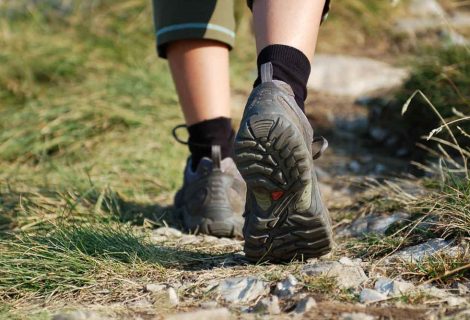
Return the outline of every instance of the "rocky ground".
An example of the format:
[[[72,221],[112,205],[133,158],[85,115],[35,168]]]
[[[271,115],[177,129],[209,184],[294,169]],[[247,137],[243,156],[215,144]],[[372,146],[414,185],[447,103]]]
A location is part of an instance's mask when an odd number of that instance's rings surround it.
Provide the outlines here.
[[[407,178],[408,161],[395,157],[390,157],[388,148],[372,147],[373,141],[366,108],[353,98],[312,91],[313,100],[307,107],[313,126],[330,141],[330,148],[316,164],[323,195],[333,217],[337,246],[331,254],[322,258],[282,265],[251,265],[244,258],[242,240],[220,239],[203,235],[189,235],[171,227],[161,227],[151,231],[151,243],[178,251],[195,251],[204,253],[204,257],[191,263],[187,269],[167,270],[163,278],[144,284],[133,284],[133,298],[123,304],[106,307],[89,305],[77,311],[59,313],[54,320],[103,319],[116,317],[146,319],[162,318],[169,319],[402,319],[470,319],[470,282],[466,280],[447,287],[438,282],[405,280],[396,272],[398,265],[413,264],[416,269],[420,269],[420,262],[427,257],[439,254],[451,255],[468,254],[468,248],[443,239],[433,239],[415,246],[403,248],[378,259],[363,258],[347,249],[349,244],[367,234],[382,236],[392,224],[408,221],[409,214],[401,210],[385,212],[371,211],[364,215],[344,211],[355,202],[367,188],[364,184],[390,179],[411,192],[420,193],[419,187]],[[405,180],[395,180],[398,176]]]
[[[396,243],[396,250],[377,256],[367,255],[367,243],[362,243],[361,251],[356,244],[367,235],[381,239],[399,224],[409,221],[411,214],[402,208],[383,208],[364,202],[364,195],[369,190],[383,185],[403,191],[406,196],[412,197],[426,191],[409,174],[409,150],[397,147],[396,138],[373,122],[370,106],[391,93],[407,76],[409,69],[395,66],[398,59],[389,53],[373,51],[362,56],[319,54],[316,58],[310,83],[310,101],[307,106],[307,113],[318,135],[323,135],[330,141],[330,147],[321,159],[317,161],[317,172],[322,193],[333,219],[336,245],[331,254],[321,258],[281,265],[269,264],[250,264],[244,257],[242,240],[186,234],[180,230],[170,208],[158,208],[157,213],[142,226],[134,226],[135,231],[148,237],[149,243],[176,257],[181,256],[181,265],[160,269],[157,276],[118,279],[124,284],[117,288],[96,286],[58,302],[53,299],[31,303],[36,309],[42,306],[50,310],[54,320],[115,319],[170,319],[174,320],[271,319],[470,319],[470,281],[468,277],[470,254],[468,242],[454,243],[452,239],[432,238],[411,247]],[[418,40],[468,44],[470,14],[451,8],[444,8],[437,2],[430,0],[410,1],[409,15],[394,26],[396,32],[407,37],[407,46],[414,46]],[[466,262],[460,271],[468,271],[457,281],[445,282],[438,276],[425,279],[413,276],[420,274],[428,257],[457,257]],[[234,96],[234,105],[242,106],[247,92]],[[457,272],[455,267],[446,271]],[[198,255],[186,255],[187,251]]]

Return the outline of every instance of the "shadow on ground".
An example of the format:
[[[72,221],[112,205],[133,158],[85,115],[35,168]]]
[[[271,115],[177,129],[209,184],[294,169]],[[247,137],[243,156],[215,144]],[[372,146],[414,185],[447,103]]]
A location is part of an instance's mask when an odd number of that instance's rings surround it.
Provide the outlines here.
[[[155,264],[167,268],[175,268],[188,271],[207,270],[221,265],[228,266],[244,263],[243,256],[231,253],[211,253],[197,247],[181,246],[176,243],[169,245],[155,245],[141,232],[131,226],[168,226],[182,230],[179,216],[172,206],[149,205],[126,201],[114,192],[101,193],[88,191],[85,195],[78,196],[73,193],[63,193],[47,190],[34,192],[24,192],[12,191],[0,194],[0,242],[7,247],[21,254],[25,248],[42,248],[50,254],[59,253],[74,256],[78,254],[100,259],[112,260],[130,264],[137,262]]]

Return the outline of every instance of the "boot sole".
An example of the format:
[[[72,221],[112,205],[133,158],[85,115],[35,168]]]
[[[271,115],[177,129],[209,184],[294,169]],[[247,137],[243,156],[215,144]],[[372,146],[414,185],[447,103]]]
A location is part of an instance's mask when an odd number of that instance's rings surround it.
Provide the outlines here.
[[[294,260],[299,260],[325,255],[332,249],[332,237],[331,226],[327,210],[323,210],[321,214],[312,214],[310,209],[316,208],[317,203],[311,203],[308,210],[298,210],[297,206],[300,199],[312,198],[311,194],[312,190],[318,190],[311,185],[317,183],[310,152],[305,143],[303,136],[296,127],[280,114],[270,114],[264,115],[255,114],[246,119],[243,123],[237,135],[235,145],[235,162],[248,187],[247,200],[252,205],[247,208],[243,232],[245,240],[245,253],[248,260],[255,261],[287,262]],[[316,199],[320,199],[318,194]]]

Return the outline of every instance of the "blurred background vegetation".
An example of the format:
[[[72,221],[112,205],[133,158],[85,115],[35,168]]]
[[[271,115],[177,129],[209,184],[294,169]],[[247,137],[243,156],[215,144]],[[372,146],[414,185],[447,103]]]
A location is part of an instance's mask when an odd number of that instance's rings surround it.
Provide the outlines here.
[[[176,144],[169,131],[183,120],[166,62],[157,58],[150,2],[146,0],[100,0],[78,1],[0,0],[0,251],[0,279],[2,266],[9,266],[24,247],[37,245],[41,253],[49,252],[52,260],[67,260],[69,247],[65,247],[58,257],[40,240],[26,236],[7,242],[14,237],[2,231],[33,231],[43,235],[53,229],[52,222],[64,216],[74,221],[115,224],[122,213],[135,214],[154,213],[171,203],[173,194],[181,182],[183,168],[187,154],[186,147]],[[411,75],[402,88],[395,92],[378,121],[381,127],[395,132],[413,148],[420,137],[441,124],[424,99],[417,95],[404,118],[401,114],[401,107],[416,90],[420,89],[449,122],[470,115],[470,52],[467,45],[450,44],[431,31],[419,40],[394,30],[395,22],[406,16],[407,1],[347,0],[332,0],[332,13],[321,29],[318,51],[324,53],[342,53],[375,58],[411,68]],[[243,15],[237,33],[237,44],[231,55],[231,79],[235,96],[245,97],[249,92],[255,76],[255,50],[249,12],[243,7]],[[464,211],[462,221],[468,218],[469,179],[457,187],[449,186],[449,202],[458,197],[460,202],[450,207],[449,212]],[[80,262],[80,279],[71,279],[69,285],[87,285],[96,269]],[[65,281],[69,273],[59,274],[56,278],[47,280],[47,287],[40,287],[41,295],[50,293],[60,281]],[[468,10],[468,1],[442,0],[445,10]],[[104,270],[120,269],[113,262],[106,267],[100,265],[102,248],[85,248],[96,253],[92,260]],[[28,272],[38,261],[25,258],[28,263],[10,272]],[[60,230],[52,233],[53,239],[68,239],[73,236]],[[8,283],[0,282],[0,286],[25,284],[23,280],[9,278]],[[468,233],[468,226],[464,222],[456,234]],[[459,138],[464,149],[468,150],[470,139]],[[470,128],[467,122],[460,125],[462,132],[469,133]],[[39,287],[26,284],[23,290],[37,291]],[[154,253],[139,249],[138,255],[147,256]],[[124,242],[136,240],[126,233]],[[89,235],[89,231],[80,229],[79,233]],[[33,279],[41,270],[29,275]],[[470,35],[464,30],[458,30],[465,36]],[[49,266],[53,271],[58,265]],[[245,103],[235,100],[234,104]]]

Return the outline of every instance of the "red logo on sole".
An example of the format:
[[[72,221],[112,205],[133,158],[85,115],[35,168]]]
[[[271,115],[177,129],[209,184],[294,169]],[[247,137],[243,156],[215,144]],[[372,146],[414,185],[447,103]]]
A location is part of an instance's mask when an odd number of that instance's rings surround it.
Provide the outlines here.
[[[284,194],[284,192],[282,191],[275,191],[271,193],[271,196],[272,200],[276,201],[280,199]]]

